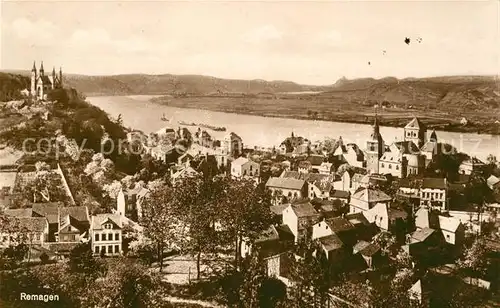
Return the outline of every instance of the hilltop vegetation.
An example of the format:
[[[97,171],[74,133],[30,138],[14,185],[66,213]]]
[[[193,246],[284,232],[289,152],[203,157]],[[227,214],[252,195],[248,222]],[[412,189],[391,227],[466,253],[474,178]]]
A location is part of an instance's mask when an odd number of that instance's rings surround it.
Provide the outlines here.
[[[24,75],[16,74],[4,73],[0,72],[0,101],[7,101],[17,99],[21,97],[20,91],[28,87],[29,87],[30,81],[28,77]]]

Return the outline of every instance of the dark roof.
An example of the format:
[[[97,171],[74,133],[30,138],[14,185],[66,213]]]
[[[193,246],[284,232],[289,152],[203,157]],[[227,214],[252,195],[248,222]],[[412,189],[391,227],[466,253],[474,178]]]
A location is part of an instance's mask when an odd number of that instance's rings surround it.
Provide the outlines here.
[[[394,144],[398,149],[398,150],[402,152],[402,154],[418,154],[420,151],[417,145],[412,141],[396,141],[398,142],[394,142]]]
[[[90,220],[89,216],[88,215],[88,210],[86,206],[73,206],[71,207],[64,207],[60,209],[60,216],[61,218],[68,215],[73,218],[77,221],[82,222],[89,222]]]
[[[414,243],[419,242],[423,242],[435,232],[435,230],[430,228],[424,228],[414,231],[411,235],[411,242]]]
[[[281,177],[285,178],[289,178],[300,179],[302,178],[301,173],[300,173],[297,171],[284,171]]]
[[[12,232],[41,232],[45,231],[45,227],[47,226],[47,219],[42,217],[9,217],[6,221],[6,229]]]
[[[19,209],[6,209],[4,210],[4,214],[8,216],[17,217],[21,218],[22,217],[32,217],[32,209],[30,208],[21,208]]]
[[[442,189],[446,189],[446,179],[444,178],[424,178],[422,181],[422,188]]]
[[[356,225],[362,224],[366,226],[366,225],[370,225],[369,221],[367,219],[363,214],[362,212],[357,212],[359,213],[346,214],[344,218],[348,220],[351,224]]]
[[[380,251],[380,246],[374,243],[370,243],[365,241],[359,241],[355,246],[354,244],[353,250],[354,254],[360,253],[361,255],[369,257],[373,256],[375,254]]]
[[[325,160],[325,157],[322,155],[313,155],[315,154],[311,155],[306,159],[314,166],[318,166],[322,164]]]
[[[330,197],[333,198],[344,199],[348,199],[350,195],[351,194],[347,191],[339,190],[332,189],[330,192]]]
[[[277,215],[282,215],[283,212],[286,207],[288,207],[288,204],[276,204],[278,205],[274,205],[270,206],[270,208],[271,212]]]
[[[293,210],[298,217],[308,217],[319,216],[319,213],[318,213],[310,202],[300,202],[302,203],[297,203],[291,204],[291,206]]]
[[[268,229],[265,230],[260,233],[255,241],[256,243],[260,243],[270,241],[275,241],[279,240],[279,235],[276,229],[272,224]]]
[[[37,215],[42,217],[46,217],[49,223],[50,224],[54,224],[58,223],[58,220],[59,208],[63,206],[63,203],[59,202],[52,202],[48,203],[36,203],[32,204],[33,216]]]
[[[389,208],[388,211],[389,220],[390,219],[392,220],[400,218],[403,219],[407,219],[408,217],[408,213],[402,210],[391,208]]]
[[[48,247],[48,249],[56,253],[68,253],[78,245],[81,243],[75,242],[49,242],[51,243],[47,243]]]
[[[353,223],[351,225],[350,221],[342,217],[334,217],[326,220],[327,225],[331,228],[333,232],[340,232],[354,229]]]
[[[284,224],[278,226],[276,226],[276,230],[278,233],[280,241],[281,240],[287,241],[288,240],[293,241],[295,238],[294,234],[293,234],[288,225]]]
[[[390,201],[393,199],[392,198],[382,191],[377,189],[369,188],[370,187],[366,188],[363,188],[357,191],[353,194],[352,198],[360,200],[371,203],[374,202],[383,202]]]
[[[343,246],[343,242],[341,240],[337,235],[333,234],[331,235],[319,238],[318,240],[322,245],[326,251],[332,251],[340,248]]]

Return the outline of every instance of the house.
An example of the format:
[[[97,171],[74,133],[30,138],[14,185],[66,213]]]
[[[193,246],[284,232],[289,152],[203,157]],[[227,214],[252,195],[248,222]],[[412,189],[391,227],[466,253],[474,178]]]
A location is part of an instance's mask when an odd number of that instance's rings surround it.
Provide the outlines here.
[[[64,207],[59,209],[59,222],[58,231],[55,235],[57,242],[74,242],[78,243],[84,240],[84,238],[88,236],[88,232],[90,225],[90,220],[87,206],[73,206],[71,207]]]
[[[380,159],[379,164],[379,174],[390,174],[394,177],[401,178],[405,178],[407,174],[407,170],[408,162],[406,158],[401,153],[388,151],[384,153]]]
[[[397,227],[398,222],[402,227],[406,222],[408,217],[407,213],[401,210],[390,208],[387,203],[377,203],[374,207],[369,210],[362,212],[370,223],[374,223],[376,226],[385,231],[396,231],[398,226]]]
[[[374,207],[378,203],[389,204],[392,200],[392,198],[386,194],[381,190],[369,187],[363,187],[365,188],[360,188],[351,196],[350,203],[350,213],[362,212],[367,211]]]
[[[325,175],[331,174],[334,170],[333,164],[328,162],[322,162],[320,166],[318,166],[316,170],[317,170],[319,174],[327,174]]]
[[[45,217],[49,224],[49,232],[48,241],[51,242],[57,241],[55,236],[59,229],[59,208],[63,207],[63,203],[59,202],[49,202],[47,203],[32,203],[32,217]]]
[[[342,172],[340,177],[340,181],[335,181],[334,185],[334,189],[339,190],[348,191],[353,193],[361,186],[361,182],[363,178],[366,173],[364,170],[357,168],[349,168]]]
[[[235,178],[250,177],[259,177],[260,175],[260,165],[257,163],[244,157],[240,157],[235,160],[231,162],[231,176]]]
[[[337,263],[341,259],[344,253],[344,244],[337,234],[333,233],[333,234],[321,237],[317,239],[327,258],[331,263],[334,259]]]
[[[307,162],[308,160],[311,164],[311,170],[319,173],[319,170],[323,167],[321,167],[324,162],[325,164],[325,157],[322,155],[314,154],[312,154],[307,157]],[[331,164],[330,167],[331,169]]]
[[[259,252],[261,257],[266,257],[282,253],[283,252],[289,251],[293,248],[294,242],[294,236],[288,225],[283,224],[278,226],[272,225],[266,230],[261,233],[255,240],[254,245],[259,248]]]
[[[35,245],[44,246],[47,241],[49,233],[49,224],[46,218],[42,217],[15,217],[9,216],[4,220],[4,224],[0,232],[0,248],[4,248],[16,245],[23,242],[30,245]]]
[[[486,165],[485,163],[475,157],[471,157],[460,164],[458,172],[461,174],[470,175],[475,172],[483,172]]]
[[[310,202],[303,202],[293,203],[288,205],[285,209],[282,214],[283,224],[287,225],[291,231],[295,238],[296,242],[304,237],[309,236],[312,231],[311,227],[320,219],[320,214],[316,211],[314,207]]]
[[[294,262],[293,258],[296,258],[292,253],[286,252],[281,253],[277,254],[264,258],[264,260],[266,267],[267,276],[276,278],[283,282],[287,287],[293,286],[292,285],[291,277],[292,269],[291,267]]]
[[[174,184],[186,178],[193,177],[199,174],[194,168],[189,165],[185,164],[187,165],[183,165],[179,166],[176,171],[173,171],[173,168],[171,168],[171,174],[170,178],[173,184]]]
[[[304,173],[302,174],[308,173],[312,171],[312,164],[311,162],[307,160],[304,160],[299,162],[297,168],[299,173]]]
[[[417,230],[429,228],[441,233],[443,238],[447,243],[460,246],[464,242],[465,236],[465,228],[459,219],[452,217],[441,215],[434,211],[431,211],[423,207],[416,212],[415,217],[415,225]]]
[[[414,142],[410,140],[400,141],[395,142],[389,147],[389,151],[385,152],[379,162],[379,169],[382,168],[378,173],[385,174],[391,174],[396,177],[404,178],[410,175],[418,175],[422,174],[425,168],[425,156],[420,153],[420,150]]]
[[[371,269],[375,268],[380,262],[382,258],[380,246],[374,243],[367,242],[362,240],[356,243],[353,248],[353,255],[361,255],[364,260],[368,268]]]
[[[92,250],[95,254],[103,254],[113,256],[120,255],[122,251],[122,232],[123,226],[121,216],[118,214],[113,214],[108,213],[104,214],[93,215],[91,219],[90,235]]]
[[[351,224],[350,221],[345,218],[341,217],[333,217],[324,219],[313,225],[312,230],[312,239],[316,239],[330,235],[335,234],[339,234],[346,231],[350,231],[354,230],[354,225]]]
[[[275,194],[279,193],[283,196],[288,198],[288,200],[302,198],[307,197],[307,186],[305,181],[297,179],[292,178],[274,177],[270,177],[266,183],[266,187],[272,191]]]
[[[500,179],[497,177],[493,175],[492,175],[487,179],[487,183],[488,187],[492,190],[495,190],[499,188],[500,188]]]
[[[359,168],[364,168],[365,166],[365,157],[364,153],[357,145],[353,143],[348,143],[346,147],[347,152],[342,155],[344,160],[351,166]]]
[[[222,145],[223,154],[233,158],[239,157],[243,152],[243,145],[242,138],[235,133],[231,132],[225,136],[223,140]]]
[[[421,183],[420,192],[419,190],[420,201],[421,205],[429,205],[431,206],[438,205],[441,210],[447,210],[448,187],[447,178],[424,178]]]

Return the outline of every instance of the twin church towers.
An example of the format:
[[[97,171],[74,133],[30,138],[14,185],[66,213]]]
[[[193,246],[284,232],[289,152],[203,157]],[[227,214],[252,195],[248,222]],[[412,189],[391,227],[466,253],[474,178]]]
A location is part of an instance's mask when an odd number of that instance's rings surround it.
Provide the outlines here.
[[[45,100],[47,93],[51,90],[62,87],[63,81],[62,69],[60,67],[59,73],[57,74],[54,66],[51,75],[45,75],[44,67],[43,66],[43,62],[41,62],[40,69],[37,71],[35,62],[33,62],[33,66],[31,72],[31,83],[30,92],[32,97],[37,100]]]

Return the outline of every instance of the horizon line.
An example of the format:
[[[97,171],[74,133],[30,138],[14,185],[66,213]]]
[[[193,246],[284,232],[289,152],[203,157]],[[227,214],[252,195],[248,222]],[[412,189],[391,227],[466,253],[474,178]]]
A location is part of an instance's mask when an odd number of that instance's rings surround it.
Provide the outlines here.
[[[428,75],[420,77],[410,76],[402,77],[398,77],[387,75],[383,77],[378,77],[368,76],[349,78],[345,76],[339,77],[334,80],[333,83],[327,84],[319,84],[303,83],[291,80],[276,79],[250,78],[218,77],[220,76],[207,75],[198,73],[124,73],[102,74],[74,73],[63,73],[63,75],[83,76],[90,77],[107,77],[130,76],[134,75],[155,76],[163,76],[167,75],[176,76],[195,76],[213,78],[225,80],[244,81],[254,81],[277,82],[290,82],[304,86],[314,86],[318,87],[325,86],[331,86],[342,79],[350,81],[354,80],[367,79],[380,80],[393,78],[398,80],[417,79],[444,78],[442,77],[500,77],[500,73],[494,74],[463,74],[441,75]],[[1,68],[0,72],[8,73],[10,72],[27,73],[31,72],[31,69],[13,69]]]

